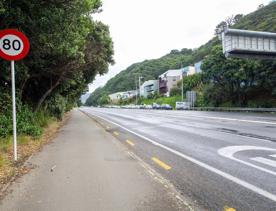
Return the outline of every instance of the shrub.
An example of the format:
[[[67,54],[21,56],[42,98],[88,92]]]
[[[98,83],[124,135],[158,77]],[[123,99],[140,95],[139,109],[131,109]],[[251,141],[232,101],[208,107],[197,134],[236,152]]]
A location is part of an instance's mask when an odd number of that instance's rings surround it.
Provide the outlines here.
[[[181,88],[175,87],[177,88],[172,88],[170,92],[170,96],[174,96],[181,95],[182,91],[181,93]]]
[[[0,153],[0,169],[2,167],[4,163],[4,159],[2,155]]]
[[[17,104],[17,133],[21,135],[28,135],[34,137],[39,137],[42,133],[42,127],[46,127],[48,123],[51,118],[50,115],[46,112],[41,110],[36,112],[33,112],[31,108],[26,105],[22,105],[19,101]],[[6,112],[0,114],[0,137],[4,138],[9,136],[12,135],[13,131],[11,105],[10,108],[6,110]]]
[[[65,114],[66,108],[66,102],[67,104],[66,98],[58,94],[51,98],[47,104],[47,107],[50,113],[54,115],[56,118],[61,119],[62,119],[64,112]]]

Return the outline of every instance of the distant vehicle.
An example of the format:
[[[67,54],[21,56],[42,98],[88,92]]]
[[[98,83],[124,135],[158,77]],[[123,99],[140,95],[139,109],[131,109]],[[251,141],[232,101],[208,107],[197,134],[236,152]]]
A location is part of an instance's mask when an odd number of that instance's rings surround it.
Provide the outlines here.
[[[155,103],[153,103],[152,106],[153,109],[161,109],[161,106],[159,104]]]
[[[135,109],[136,107],[136,105],[132,104],[128,105],[128,108],[131,109]]]
[[[176,110],[186,110],[190,109],[191,106],[189,102],[176,102]]]
[[[161,109],[168,110],[172,110],[172,106],[171,106],[168,104],[162,104],[161,107]]]
[[[121,107],[117,105],[116,105],[112,105],[111,108],[116,108],[117,109]]]
[[[145,109],[153,109],[153,106],[151,105],[147,105],[146,104]]]
[[[138,107],[141,109],[147,109],[147,105],[145,104],[141,105]]]

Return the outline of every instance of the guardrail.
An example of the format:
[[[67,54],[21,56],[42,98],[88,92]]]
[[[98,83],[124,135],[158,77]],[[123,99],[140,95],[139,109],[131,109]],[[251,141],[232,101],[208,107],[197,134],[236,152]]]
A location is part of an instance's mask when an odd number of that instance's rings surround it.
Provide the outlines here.
[[[233,107],[229,108],[231,107],[193,107],[195,108],[190,108],[190,110],[207,111],[219,111],[236,112],[267,112],[274,113],[276,112],[276,108],[247,108]]]

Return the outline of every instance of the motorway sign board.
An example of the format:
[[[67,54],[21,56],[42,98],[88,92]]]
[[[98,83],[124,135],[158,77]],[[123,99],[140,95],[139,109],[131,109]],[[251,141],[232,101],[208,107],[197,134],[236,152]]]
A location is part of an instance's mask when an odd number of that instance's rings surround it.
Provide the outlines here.
[[[223,52],[226,57],[247,58],[271,59],[276,59],[276,33],[269,32],[251,31],[247,30],[231,29],[227,28],[222,34],[222,40]]]

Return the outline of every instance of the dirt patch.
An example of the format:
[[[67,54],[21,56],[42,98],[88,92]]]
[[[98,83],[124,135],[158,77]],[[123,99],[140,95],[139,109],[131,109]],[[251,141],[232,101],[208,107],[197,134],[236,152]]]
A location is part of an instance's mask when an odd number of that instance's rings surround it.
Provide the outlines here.
[[[51,142],[56,135],[60,128],[70,119],[71,113],[69,112],[64,115],[63,121],[54,121],[49,124],[44,130],[42,135],[39,139],[35,139],[31,137],[20,137],[21,141],[18,145],[18,161],[16,162],[13,161],[13,150],[12,146],[8,146],[5,150],[1,152],[0,163],[0,200],[2,199],[6,192],[8,186],[17,178],[27,173],[32,169],[36,167],[32,165],[26,161],[33,155],[38,152],[42,150],[43,146]]]

